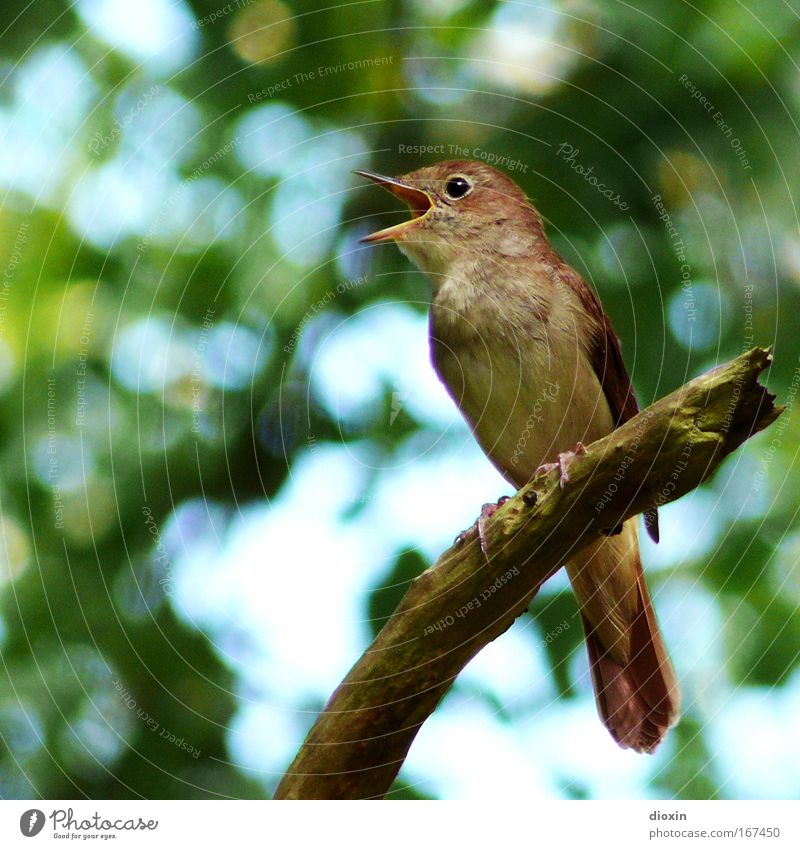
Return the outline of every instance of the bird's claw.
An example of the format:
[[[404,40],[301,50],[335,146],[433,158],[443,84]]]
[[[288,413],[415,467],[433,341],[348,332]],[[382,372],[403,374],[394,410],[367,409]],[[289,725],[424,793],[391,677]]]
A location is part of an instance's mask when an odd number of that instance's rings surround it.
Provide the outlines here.
[[[482,506],[480,514],[474,524],[469,528],[461,532],[456,538],[454,544],[457,545],[463,544],[473,533],[477,532],[478,539],[481,550],[488,562],[488,547],[486,535],[486,524],[498,509],[510,499],[510,496],[503,496],[495,503],[486,503]]]
[[[544,463],[537,468],[535,474],[542,472],[548,473],[556,469],[559,469],[559,485],[562,491],[570,480],[568,470],[568,464],[574,456],[584,454],[586,449],[582,442],[578,442],[574,450],[559,453],[557,462],[551,463]]]

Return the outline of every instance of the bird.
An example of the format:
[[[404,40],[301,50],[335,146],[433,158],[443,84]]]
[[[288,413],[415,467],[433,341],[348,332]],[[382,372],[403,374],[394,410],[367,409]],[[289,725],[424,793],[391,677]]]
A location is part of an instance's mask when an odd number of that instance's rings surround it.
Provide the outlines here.
[[[432,365],[486,456],[516,490],[526,485],[541,468],[559,467],[561,486],[568,485],[570,457],[636,415],[639,409],[615,331],[593,290],[550,244],[540,214],[516,182],[502,172],[477,160],[436,162],[395,178],[360,169],[356,173],[388,190],[410,208],[411,218],[363,237],[365,243],[393,242],[432,282],[429,331]],[[580,611],[598,714],[613,738],[621,747],[651,754],[680,716],[680,691],[645,582],[637,532],[637,517],[633,517],[572,556],[565,568]],[[658,542],[658,515],[653,510],[644,515],[647,532]]]

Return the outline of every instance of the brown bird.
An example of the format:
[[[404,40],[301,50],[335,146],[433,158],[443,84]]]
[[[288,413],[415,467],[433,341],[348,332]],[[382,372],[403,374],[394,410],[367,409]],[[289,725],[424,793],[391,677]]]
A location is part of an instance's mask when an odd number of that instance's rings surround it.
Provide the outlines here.
[[[471,161],[451,161],[425,167],[395,179],[364,171],[356,172],[384,187],[409,205],[413,218],[365,237],[364,242],[392,241],[431,279],[430,339],[433,365],[488,458],[516,489],[528,483],[539,468],[557,463],[566,484],[570,453],[611,432],[639,411],[615,332],[594,293],[548,242],[539,213],[512,179],[486,165]],[[598,710],[603,722],[620,746],[651,753],[679,715],[679,690],[644,580],[635,518],[574,556],[566,569],[581,612]],[[657,517],[654,511],[644,518],[648,532],[657,540]]]

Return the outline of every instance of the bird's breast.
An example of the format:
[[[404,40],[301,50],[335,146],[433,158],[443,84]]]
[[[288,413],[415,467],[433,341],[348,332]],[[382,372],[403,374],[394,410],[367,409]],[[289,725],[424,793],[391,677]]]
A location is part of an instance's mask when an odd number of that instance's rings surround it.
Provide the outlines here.
[[[572,449],[578,441],[587,443],[613,430],[613,420],[599,382],[580,342],[580,313],[557,300],[544,304],[522,289],[523,297],[515,298],[499,287],[481,293],[472,286],[456,285],[449,297],[446,283],[439,289],[432,305],[430,323],[432,358],[435,368],[487,456],[510,482],[519,487],[528,481],[541,463],[554,460],[559,452]]]

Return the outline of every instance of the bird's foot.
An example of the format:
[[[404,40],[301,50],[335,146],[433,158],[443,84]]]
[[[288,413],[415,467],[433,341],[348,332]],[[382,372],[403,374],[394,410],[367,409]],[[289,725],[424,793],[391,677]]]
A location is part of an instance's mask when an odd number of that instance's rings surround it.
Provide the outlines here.
[[[544,463],[537,468],[535,474],[542,472],[547,473],[557,469],[559,470],[559,484],[562,491],[570,480],[567,466],[574,456],[584,454],[586,449],[582,442],[578,442],[574,450],[559,453],[557,462],[551,463]]]
[[[486,536],[486,523],[497,510],[510,499],[510,496],[503,496],[495,503],[486,503],[482,506],[480,514],[474,524],[469,528],[461,532],[456,538],[454,544],[459,545],[463,544],[467,539],[477,532],[478,539],[481,550],[488,561],[488,548]]]

